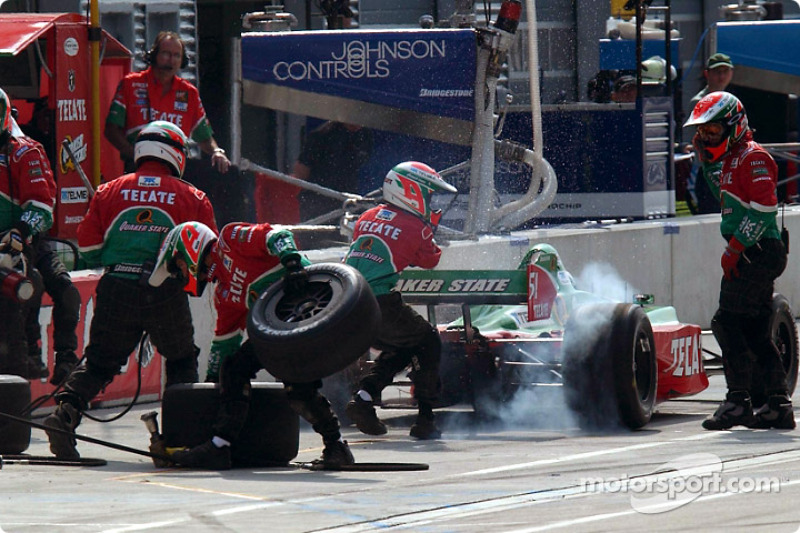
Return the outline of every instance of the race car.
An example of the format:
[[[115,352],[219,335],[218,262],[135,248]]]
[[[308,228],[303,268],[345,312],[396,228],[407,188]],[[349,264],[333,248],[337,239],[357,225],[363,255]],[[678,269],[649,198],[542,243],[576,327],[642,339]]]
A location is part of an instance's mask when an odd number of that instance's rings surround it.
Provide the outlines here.
[[[459,306],[461,317],[438,326],[443,341],[441,406],[469,401],[478,415],[495,416],[522,390],[534,387],[562,387],[565,399],[581,426],[589,428],[623,425],[635,430],[648,424],[657,404],[675,398],[696,394],[709,387],[699,326],[681,322],[674,307],[654,305],[653,295],[637,294],[631,303],[615,302],[579,289],[554,248],[548,244],[539,244],[530,249],[517,269],[508,271],[450,270],[406,270],[396,286],[408,303],[427,306],[429,320],[438,324],[437,311],[444,305]],[[786,369],[791,393],[796,386],[798,367],[798,339],[793,316],[787,300],[777,293],[773,300],[772,330]],[[328,382],[354,384],[371,359],[367,356]],[[751,393],[756,406],[766,400],[757,374]],[[328,398],[336,398],[335,385],[326,384]],[[384,395],[384,407],[397,401]],[[413,402],[412,393],[406,393],[408,403]]]

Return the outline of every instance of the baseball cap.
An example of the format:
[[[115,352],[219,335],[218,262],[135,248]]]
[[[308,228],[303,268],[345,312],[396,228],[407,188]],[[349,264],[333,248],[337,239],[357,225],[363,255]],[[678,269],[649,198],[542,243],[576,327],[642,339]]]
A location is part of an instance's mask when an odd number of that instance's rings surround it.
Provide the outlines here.
[[[709,70],[719,67],[725,67],[734,68],[731,58],[727,55],[722,53],[716,53],[708,58],[706,68]]]

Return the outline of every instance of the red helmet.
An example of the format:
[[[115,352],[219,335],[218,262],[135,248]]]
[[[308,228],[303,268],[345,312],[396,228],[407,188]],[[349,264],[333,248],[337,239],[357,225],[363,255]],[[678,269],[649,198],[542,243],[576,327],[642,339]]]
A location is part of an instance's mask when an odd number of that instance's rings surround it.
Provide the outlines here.
[[[156,266],[149,279],[149,284],[153,286],[159,286],[169,277],[177,277],[182,274],[177,264],[177,259],[181,259],[187,264],[188,276],[184,291],[194,296],[200,296],[205,288],[206,280],[200,278],[205,269],[205,259],[217,240],[217,235],[205,224],[198,222],[185,222],[177,225],[168,233],[163,242],[159,253]]]
[[[384,181],[382,192],[384,201],[414,214],[418,216],[427,222],[437,225],[441,216],[441,210],[432,210],[431,201],[431,194],[437,191],[457,192],[456,188],[443,180],[439,174],[431,167],[423,163],[412,161],[408,161],[397,165],[389,171]]]
[[[747,116],[742,102],[732,94],[722,91],[717,91],[709,94],[702,98],[695,106],[689,119],[683,126],[700,126],[706,124],[717,123],[723,126],[721,142],[711,145],[701,142],[699,147],[701,160],[709,163],[717,161],[723,157],[732,147],[744,137],[749,128]]]

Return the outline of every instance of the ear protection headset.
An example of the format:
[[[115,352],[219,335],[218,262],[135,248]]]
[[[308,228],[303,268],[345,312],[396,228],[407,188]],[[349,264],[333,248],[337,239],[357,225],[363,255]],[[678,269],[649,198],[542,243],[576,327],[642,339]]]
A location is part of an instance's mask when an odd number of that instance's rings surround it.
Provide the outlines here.
[[[144,58],[148,65],[155,67],[156,65],[156,59],[159,52],[160,44],[162,41],[169,37],[176,39],[181,43],[182,49],[182,55],[180,68],[185,69],[188,65],[189,61],[187,56],[185,44],[175,32],[160,32],[156,38],[151,48],[145,52]]]

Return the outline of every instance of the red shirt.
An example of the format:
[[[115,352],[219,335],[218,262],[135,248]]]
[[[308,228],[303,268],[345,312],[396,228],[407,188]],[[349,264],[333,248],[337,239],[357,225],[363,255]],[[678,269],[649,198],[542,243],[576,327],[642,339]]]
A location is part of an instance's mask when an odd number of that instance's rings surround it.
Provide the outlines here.
[[[140,72],[132,73],[124,77],[119,84],[106,121],[122,128],[129,141],[133,144],[140,129],[153,120],[165,120],[175,124],[190,138],[197,142],[206,141],[214,135],[207,118],[197,88],[189,82],[177,76],[173,76],[171,89],[162,97],[163,87],[152,72],[152,67]]]

